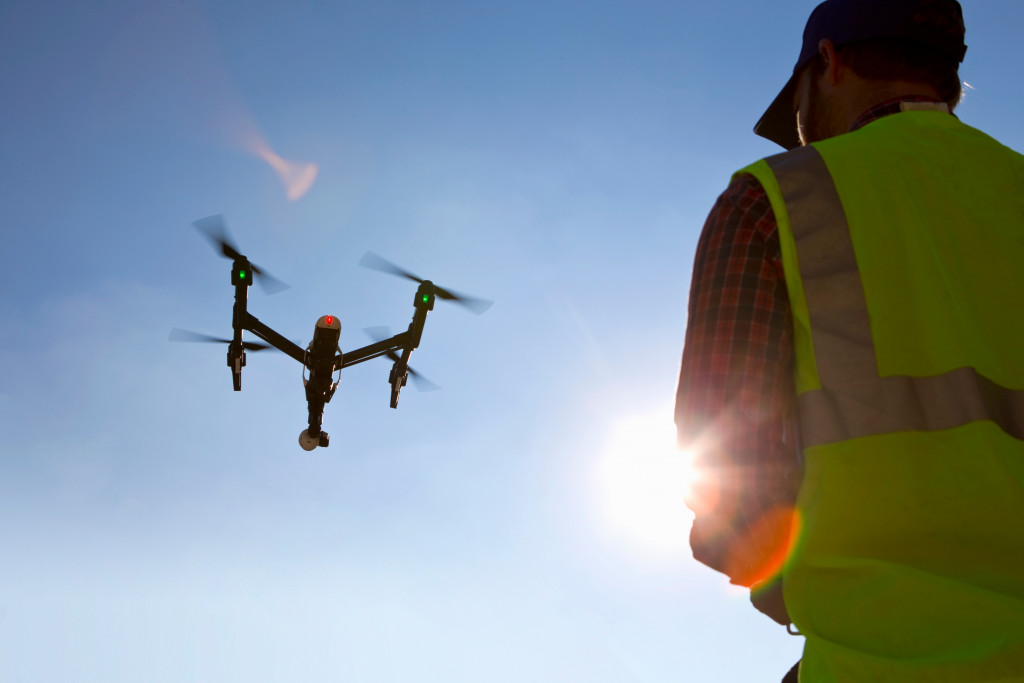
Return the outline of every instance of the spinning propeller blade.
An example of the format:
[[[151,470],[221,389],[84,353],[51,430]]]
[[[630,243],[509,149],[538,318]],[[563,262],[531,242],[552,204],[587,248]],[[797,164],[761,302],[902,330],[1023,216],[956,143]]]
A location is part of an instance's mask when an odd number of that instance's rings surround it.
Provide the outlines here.
[[[408,367],[408,372],[418,390],[423,391],[432,391],[439,390],[441,387],[414,370],[412,367]],[[383,326],[377,326],[364,328],[364,332],[375,341],[381,341],[392,336],[390,328]],[[394,362],[400,360],[400,356],[393,351],[388,351],[386,354],[388,358]]]
[[[169,336],[169,341],[182,342],[194,342],[225,343],[230,344],[232,340],[215,337],[208,335],[178,328],[173,328]],[[258,342],[246,342],[241,343],[246,350],[257,351],[273,348],[271,345]]]
[[[478,315],[488,310],[494,301],[481,299],[457,293],[451,290],[440,287],[434,284],[435,295],[439,298],[457,303],[463,306]],[[367,252],[360,261],[359,265],[372,269],[402,277],[422,284],[424,280],[375,254],[371,252]]]
[[[231,239],[223,219],[223,215],[214,215],[193,222],[194,226],[211,242],[217,252],[226,258],[233,260],[241,259],[248,261],[246,257],[241,254]],[[267,272],[250,262],[249,266],[264,290],[268,294],[273,294],[288,289],[288,285],[275,278]]]

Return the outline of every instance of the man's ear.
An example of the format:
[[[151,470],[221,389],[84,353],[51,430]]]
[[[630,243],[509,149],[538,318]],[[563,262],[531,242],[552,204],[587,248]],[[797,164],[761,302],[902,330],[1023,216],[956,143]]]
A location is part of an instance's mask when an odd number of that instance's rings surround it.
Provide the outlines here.
[[[830,39],[823,39],[819,41],[818,49],[825,66],[825,75],[830,85],[835,85],[840,79],[844,66],[839,59],[834,45]]]

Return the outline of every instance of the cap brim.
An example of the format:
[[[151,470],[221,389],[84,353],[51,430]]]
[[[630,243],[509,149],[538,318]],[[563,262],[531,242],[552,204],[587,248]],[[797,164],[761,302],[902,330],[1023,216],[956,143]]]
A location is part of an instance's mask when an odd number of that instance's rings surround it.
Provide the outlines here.
[[[789,150],[796,148],[801,145],[797,130],[796,119],[793,109],[793,103],[797,79],[798,75],[794,74],[785,85],[754,127],[754,132],[758,135],[774,142]]]

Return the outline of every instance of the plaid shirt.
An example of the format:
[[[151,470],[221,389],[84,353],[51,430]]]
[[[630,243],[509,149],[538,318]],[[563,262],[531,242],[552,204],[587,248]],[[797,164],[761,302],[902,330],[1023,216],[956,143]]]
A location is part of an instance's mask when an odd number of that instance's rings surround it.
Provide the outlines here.
[[[801,456],[794,442],[792,414],[795,405],[793,331],[776,221],[766,191],[751,174],[737,175],[711,210],[698,244],[689,301],[689,314],[676,403],[676,423],[682,447],[693,449],[695,475],[685,502],[696,513],[690,540],[695,559],[730,576],[731,582],[748,586],[766,577],[763,570],[780,551],[779,511],[793,510],[801,478]],[[899,112],[902,101],[936,101],[926,97],[904,97],[882,103],[858,118],[851,131],[888,114]]]

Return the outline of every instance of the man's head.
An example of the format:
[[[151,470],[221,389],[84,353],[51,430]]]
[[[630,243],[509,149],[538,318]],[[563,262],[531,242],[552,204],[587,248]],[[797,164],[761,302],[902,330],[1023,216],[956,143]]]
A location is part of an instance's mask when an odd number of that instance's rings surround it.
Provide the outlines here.
[[[797,132],[798,119],[805,134],[804,141],[811,142],[845,132],[849,109],[873,104],[894,96],[915,94],[931,96],[955,106],[960,94],[958,67],[966,51],[961,7],[956,0],[826,0],[814,10],[805,26],[802,49],[791,78],[755,127],[756,133],[790,149],[802,144]]]

